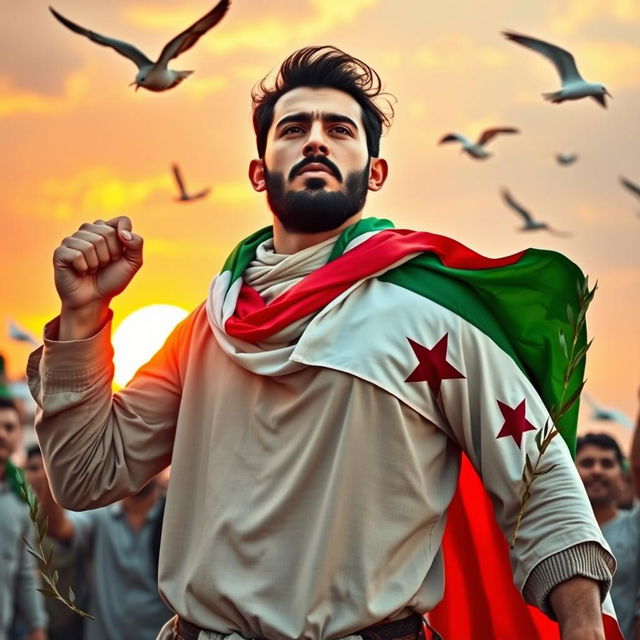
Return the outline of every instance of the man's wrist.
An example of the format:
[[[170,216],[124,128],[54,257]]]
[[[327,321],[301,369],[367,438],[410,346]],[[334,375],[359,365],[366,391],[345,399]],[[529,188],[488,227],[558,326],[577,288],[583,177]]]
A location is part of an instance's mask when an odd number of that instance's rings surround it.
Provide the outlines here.
[[[107,321],[109,316],[109,302],[97,302],[78,308],[72,309],[66,308],[63,304],[61,309],[58,340],[63,341],[81,340],[89,338],[97,334]]]

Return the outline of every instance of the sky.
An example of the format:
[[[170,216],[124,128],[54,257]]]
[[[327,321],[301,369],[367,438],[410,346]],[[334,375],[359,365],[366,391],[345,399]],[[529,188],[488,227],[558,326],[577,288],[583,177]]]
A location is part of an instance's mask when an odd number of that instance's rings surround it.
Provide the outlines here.
[[[594,341],[588,357],[586,391],[602,404],[635,416],[638,408],[640,285],[640,201],[619,185],[620,175],[640,184],[640,72],[640,4],[635,0],[485,0],[402,0],[392,3],[381,0],[234,0],[224,20],[169,66],[196,71],[177,88],[159,94],[127,87],[137,72],[132,62],[67,30],[50,15],[45,1],[0,4],[0,178],[2,190],[2,231],[0,235],[2,322],[0,353],[6,355],[10,377],[22,376],[30,348],[9,338],[6,326],[10,318],[39,338],[44,323],[59,312],[51,265],[53,249],[84,222],[126,214],[145,241],[145,265],[126,291],[112,302],[116,325],[130,313],[149,304],[173,304],[190,310],[206,297],[210,282],[237,241],[271,221],[263,194],[254,193],[247,178],[248,162],[256,155],[251,120],[251,88],[293,51],[307,45],[333,44],[366,61],[379,72],[386,90],[394,96],[394,123],[382,138],[381,153],[390,163],[390,175],[382,191],[369,196],[364,214],[390,218],[399,226],[452,236],[485,256],[498,257],[533,246],[562,252],[576,262],[599,288],[588,315],[589,332]],[[52,0],[54,8],[70,19],[97,32],[132,42],[154,59],[166,42],[208,11],[215,4],[196,0]],[[606,111],[591,99],[550,105],[540,93],[559,89],[559,78],[548,60],[502,37],[505,28],[555,43],[572,51],[584,78],[604,84],[613,96]],[[436,144],[445,133],[456,132],[475,138],[487,125],[519,127],[521,134],[496,138],[488,148],[494,155],[486,161],[474,161],[453,145]],[[563,239],[544,232],[519,233],[519,221],[499,197],[503,186],[536,215],[573,236]],[[208,198],[194,203],[176,203],[170,168],[178,161],[190,189],[213,188]],[[553,158],[556,152],[578,152],[580,160],[570,167],[560,167]],[[593,422],[585,405],[580,416],[580,430],[607,429],[607,423]],[[613,425],[610,429],[627,447],[630,431]]]

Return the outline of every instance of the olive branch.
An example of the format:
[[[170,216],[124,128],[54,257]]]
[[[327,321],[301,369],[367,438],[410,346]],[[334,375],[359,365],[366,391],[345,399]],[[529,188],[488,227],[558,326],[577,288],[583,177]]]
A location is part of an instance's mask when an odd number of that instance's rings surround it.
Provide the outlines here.
[[[94,617],[79,608],[75,603],[75,594],[71,586],[69,586],[68,597],[64,597],[60,592],[57,586],[59,578],[58,571],[53,568],[54,547],[52,543],[46,553],[43,545],[48,529],[48,518],[43,515],[37,498],[25,478],[23,474],[18,474],[18,483],[22,496],[28,506],[30,519],[34,526],[37,534],[37,541],[34,546],[23,536],[23,540],[29,553],[37,559],[40,573],[46,586],[37,590],[45,596],[60,601],[72,611],[83,617],[94,619]]]
[[[597,283],[590,291],[587,278],[577,283],[578,297],[578,311],[577,316],[572,305],[567,304],[567,318],[571,328],[568,345],[567,338],[562,330],[559,331],[559,343],[566,360],[566,364],[563,376],[563,386],[558,404],[552,406],[545,424],[538,432],[535,437],[538,455],[534,464],[529,455],[525,454],[525,464],[522,475],[522,488],[520,502],[520,507],[510,547],[514,548],[525,511],[532,494],[532,485],[537,478],[553,470],[555,464],[544,469],[540,468],[542,458],[554,437],[559,435],[556,425],[574,405],[579,398],[586,380],[582,380],[567,398],[570,382],[574,374],[583,364],[588,350],[592,344],[592,340],[579,347],[578,343],[585,328],[587,310],[594,297],[597,287]]]

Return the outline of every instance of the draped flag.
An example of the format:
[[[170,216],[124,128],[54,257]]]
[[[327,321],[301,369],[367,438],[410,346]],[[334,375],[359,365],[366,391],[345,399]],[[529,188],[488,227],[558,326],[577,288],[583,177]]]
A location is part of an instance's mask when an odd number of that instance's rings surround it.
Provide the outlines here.
[[[567,356],[559,335],[572,335],[572,318],[578,316],[585,279],[578,267],[558,252],[530,249],[500,259],[485,258],[450,238],[428,233],[397,229],[387,220],[367,218],[346,229],[337,240],[327,264],[313,272],[268,304],[241,278],[258,245],[272,236],[272,228],[265,228],[243,241],[228,258],[221,273],[214,281],[207,306],[209,320],[220,345],[231,356],[260,375],[279,375],[305,363],[350,371],[392,393],[431,420],[448,401],[452,408],[459,399],[442,391],[449,381],[468,377],[447,360],[447,332],[418,340],[410,336],[373,338],[351,330],[345,338],[344,320],[365,304],[374,313],[393,297],[402,308],[399,318],[415,307],[416,317],[452,316],[462,332],[473,332],[473,340],[527,386],[548,411],[581,386],[585,363],[575,368],[565,386]],[[446,587],[443,601],[428,615],[431,623],[448,640],[472,638],[480,640],[548,640],[559,637],[558,625],[536,609],[527,606],[513,583],[506,542],[494,519],[492,505],[471,465],[463,461],[458,491],[450,507],[444,541]],[[536,426],[527,420],[530,396],[510,405],[498,398],[491,411],[501,411],[505,422],[496,437],[513,451],[512,465],[524,460],[523,440]],[[578,402],[555,424],[570,452],[575,450]],[[602,611],[608,640],[621,640],[612,608],[607,601]],[[368,339],[372,348],[347,361],[344,354]],[[297,326],[296,340],[284,339],[280,348],[274,348],[274,338]],[[587,343],[584,327],[578,337],[578,349]],[[425,383],[419,398],[414,382]]]

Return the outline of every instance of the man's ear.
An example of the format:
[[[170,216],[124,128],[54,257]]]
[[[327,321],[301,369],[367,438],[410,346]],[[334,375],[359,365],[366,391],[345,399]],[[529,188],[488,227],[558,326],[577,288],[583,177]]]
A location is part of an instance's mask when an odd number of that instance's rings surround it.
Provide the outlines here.
[[[368,189],[372,191],[377,191],[381,189],[385,182],[388,175],[388,164],[386,160],[382,158],[370,158],[370,167],[368,185]]]
[[[249,179],[254,189],[259,192],[265,191],[266,187],[264,172],[264,159],[253,159],[250,163],[248,173]]]

